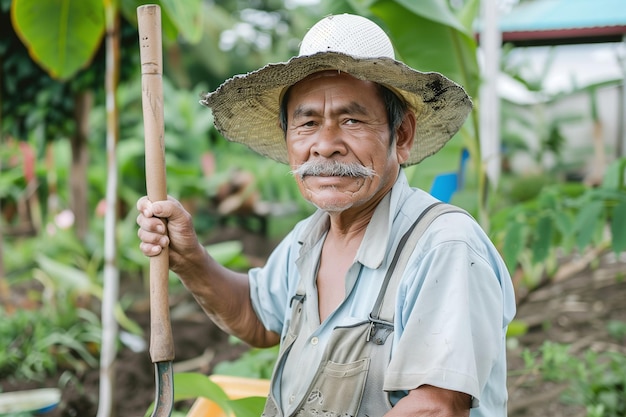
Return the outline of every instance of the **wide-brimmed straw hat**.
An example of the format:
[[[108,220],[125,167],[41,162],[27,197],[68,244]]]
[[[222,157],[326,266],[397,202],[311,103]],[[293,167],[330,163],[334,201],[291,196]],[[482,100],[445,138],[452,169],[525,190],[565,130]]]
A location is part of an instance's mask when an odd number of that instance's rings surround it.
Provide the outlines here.
[[[258,153],[283,163],[289,163],[284,134],[278,123],[280,100],[285,90],[307,76],[320,71],[335,70],[347,73],[357,78],[382,84],[403,98],[416,113],[417,121],[415,139],[410,156],[404,165],[415,164],[438,151],[460,129],[472,107],[472,102],[462,87],[439,73],[418,71],[395,59],[394,49],[389,38],[381,28],[371,21],[361,16],[344,14],[326,17],[313,26],[303,38],[298,56],[291,58],[288,62],[269,64],[254,72],[233,77],[225,82],[215,91],[204,96],[200,103],[212,108],[215,126],[228,140],[244,144]]]

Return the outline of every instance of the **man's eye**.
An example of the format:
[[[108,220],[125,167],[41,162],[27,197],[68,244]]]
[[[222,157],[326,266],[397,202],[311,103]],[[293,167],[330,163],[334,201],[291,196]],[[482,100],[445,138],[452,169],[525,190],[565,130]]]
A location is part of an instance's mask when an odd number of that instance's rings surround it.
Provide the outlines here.
[[[347,119],[345,123],[349,125],[356,124],[360,123],[360,121],[356,119],[350,118],[351,119]]]
[[[304,127],[314,127],[316,124],[316,122],[312,120],[304,122],[301,126]]]

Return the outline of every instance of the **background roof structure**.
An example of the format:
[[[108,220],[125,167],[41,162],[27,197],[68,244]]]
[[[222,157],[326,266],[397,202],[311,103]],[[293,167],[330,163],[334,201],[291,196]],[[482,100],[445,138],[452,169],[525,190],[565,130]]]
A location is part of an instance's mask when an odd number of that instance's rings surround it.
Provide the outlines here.
[[[535,0],[523,2],[514,7],[510,12],[501,16],[499,24],[503,42],[523,46],[592,43],[599,42],[621,42],[626,34],[626,0]]]

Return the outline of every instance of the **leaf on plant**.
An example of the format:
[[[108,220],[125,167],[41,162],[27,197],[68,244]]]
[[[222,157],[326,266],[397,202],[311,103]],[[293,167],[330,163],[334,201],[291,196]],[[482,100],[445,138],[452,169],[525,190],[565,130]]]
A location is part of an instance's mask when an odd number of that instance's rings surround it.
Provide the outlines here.
[[[220,386],[211,380],[206,375],[199,373],[188,373],[174,373],[175,401],[187,399],[194,399],[200,397],[206,398],[214,402],[223,410],[230,411],[231,409],[228,396]]]
[[[161,4],[180,33],[189,43],[195,43],[199,42],[202,36],[202,2],[199,0],[187,0],[183,2],[176,0],[161,0]]]
[[[618,253],[626,250],[626,201],[623,201],[613,209],[611,223],[612,243],[612,247],[615,252]]]
[[[423,16],[425,18],[446,26],[449,26],[461,32],[471,33],[471,31],[466,28],[452,12],[447,4],[438,0],[423,0],[417,3],[412,0],[393,0],[392,2],[388,0],[384,0],[377,3],[396,3],[404,7],[417,15]],[[470,3],[476,3],[474,0]]]
[[[51,1],[29,0],[14,0],[11,4],[11,15],[15,31],[26,46],[32,58],[54,78],[65,80],[70,78],[78,71],[89,63],[100,46],[105,28],[105,20],[103,4],[101,0],[67,0]]]
[[[206,248],[214,259],[221,264],[227,264],[233,260],[238,256],[243,253],[243,244],[239,241],[227,241],[209,245]]]
[[[559,199],[558,191],[553,188],[555,187],[549,187],[551,188],[546,187],[541,192],[538,197],[538,202],[541,207],[545,209],[553,211],[553,210],[557,210],[559,203],[558,199]]]
[[[125,329],[129,332],[134,335],[143,335],[143,330],[139,324],[128,317],[125,312],[121,304],[119,302],[115,304],[114,313],[115,318],[121,327]]]
[[[460,20],[451,11],[447,4],[436,0],[422,0],[418,2],[407,0],[380,0],[375,2],[369,7],[373,13],[384,20],[390,32],[394,45],[406,64],[423,71],[435,71],[443,74],[464,86],[470,96],[476,96],[479,83],[479,70],[476,55],[476,42]]]
[[[607,168],[603,178],[602,184],[602,188],[618,190],[624,189],[625,185],[626,158],[621,158],[611,163]]]
[[[236,417],[257,417],[261,415],[265,406],[266,398],[264,397],[252,396],[254,397],[248,397],[230,401],[230,405]]]
[[[517,337],[525,335],[528,331],[528,325],[525,321],[519,320],[514,320],[509,323],[507,330],[507,337]]]
[[[601,218],[604,207],[604,201],[593,201],[583,205],[576,219],[575,226],[578,233],[576,241],[578,249],[584,249],[591,241],[597,225]]]
[[[36,259],[42,270],[46,272],[52,279],[55,284],[64,289],[85,293],[101,298],[102,294],[102,288],[92,283],[88,275],[83,271],[77,268],[66,265],[49,258],[43,255],[38,255]]]
[[[504,239],[503,252],[503,258],[510,271],[515,270],[518,262],[518,258],[524,247],[525,233],[527,227],[524,223],[513,221],[509,226]]]
[[[548,257],[552,241],[554,229],[551,216],[544,214],[539,220],[536,225],[532,246],[532,257],[533,263],[539,263],[543,261]]]

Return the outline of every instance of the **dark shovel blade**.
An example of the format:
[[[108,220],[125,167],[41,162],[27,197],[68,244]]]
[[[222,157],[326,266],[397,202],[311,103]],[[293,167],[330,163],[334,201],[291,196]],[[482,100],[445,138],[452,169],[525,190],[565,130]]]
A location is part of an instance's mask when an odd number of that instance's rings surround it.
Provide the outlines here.
[[[173,372],[172,361],[166,361],[164,362],[155,362],[155,369],[156,391],[156,403],[151,417],[170,417],[172,413],[174,401]]]

